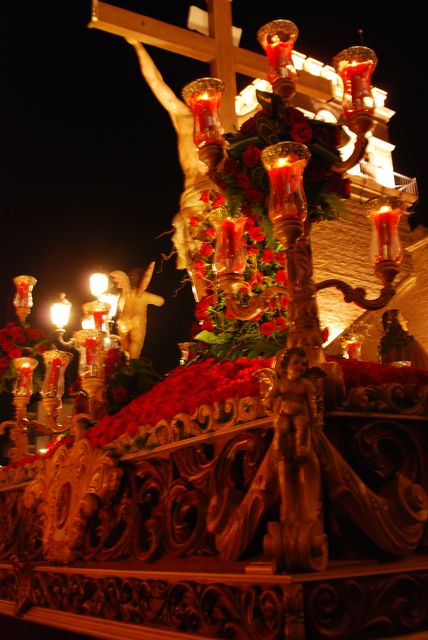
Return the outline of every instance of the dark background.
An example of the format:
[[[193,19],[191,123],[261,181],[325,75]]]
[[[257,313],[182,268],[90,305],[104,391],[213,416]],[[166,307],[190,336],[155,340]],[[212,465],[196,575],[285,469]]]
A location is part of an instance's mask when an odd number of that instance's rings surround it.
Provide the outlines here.
[[[189,284],[179,290],[184,272],[175,270],[175,257],[163,263],[160,255],[171,253],[171,221],[177,209],[182,181],[176,150],[176,137],[168,115],[155,99],[141,77],[134,49],[122,38],[87,27],[90,19],[90,0],[33,3],[27,0],[2,7],[0,128],[2,165],[0,185],[1,239],[0,326],[14,318],[12,277],[24,273],[37,277],[31,323],[50,330],[49,306],[60,291],[65,291],[74,306],[74,328],[78,328],[81,304],[91,299],[87,277],[94,271],[145,267],[152,260],[156,260],[156,270],[149,288],[167,299],[164,308],[149,307],[148,333],[142,354],[152,358],[155,368],[163,374],[179,362],[178,342],[189,339],[193,315],[193,299]],[[339,50],[359,43],[358,28],[364,30],[364,43],[376,51],[379,61],[372,82],[389,93],[386,105],[397,112],[391,122],[391,141],[395,144],[394,167],[397,172],[417,178],[421,199],[411,220],[412,227],[424,220],[425,177],[423,159],[426,143],[424,72],[420,61],[425,35],[422,31],[425,21],[415,3],[406,3],[406,11],[375,17],[359,5],[345,15],[339,7],[335,13],[301,4],[299,8],[287,9],[282,1],[266,0],[250,8],[247,0],[233,0],[234,25],[244,28],[240,46],[262,53],[256,38],[257,29],[274,18],[292,19],[300,29],[296,50],[328,64]],[[178,95],[184,83],[209,74],[209,66],[154,48],[148,48],[163,76]],[[113,4],[185,27],[190,3],[186,0],[166,3],[117,0]],[[194,1],[195,6],[206,8],[204,1]],[[240,77],[240,89],[247,83]]]

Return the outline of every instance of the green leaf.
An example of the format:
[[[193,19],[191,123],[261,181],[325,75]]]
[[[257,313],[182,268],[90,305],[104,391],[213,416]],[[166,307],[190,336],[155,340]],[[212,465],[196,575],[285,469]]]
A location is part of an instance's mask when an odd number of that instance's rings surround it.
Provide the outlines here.
[[[340,160],[340,155],[337,150],[332,147],[328,146],[324,144],[322,145],[318,143],[309,143],[308,146],[309,150],[312,154],[320,157],[330,164],[339,160]]]
[[[194,336],[195,339],[204,342],[208,344],[221,344],[227,341],[227,337],[226,334],[221,335],[217,335],[212,332],[204,330]]]
[[[237,140],[235,143],[231,144],[228,150],[229,153],[232,157],[237,158],[242,155],[246,148],[253,145],[258,146],[264,146],[259,136],[252,136],[247,138]]]

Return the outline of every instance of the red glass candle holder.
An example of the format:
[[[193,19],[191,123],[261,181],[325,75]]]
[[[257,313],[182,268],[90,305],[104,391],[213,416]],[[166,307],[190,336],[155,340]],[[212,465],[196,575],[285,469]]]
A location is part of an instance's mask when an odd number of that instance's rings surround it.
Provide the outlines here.
[[[89,316],[93,318],[94,322],[94,328],[107,333],[109,332],[109,321],[108,323],[110,308],[110,304],[99,300],[90,302],[83,304],[83,311],[85,316]]]
[[[362,340],[360,336],[356,335],[350,335],[342,340],[342,354],[344,358],[348,359],[361,360],[361,356]]]
[[[79,375],[83,378],[100,378],[104,377],[104,358],[105,354],[103,348],[105,333],[96,329],[82,329],[74,334],[75,343],[79,351]]]
[[[269,217],[274,224],[279,220],[296,220],[302,223],[307,217],[307,202],[303,186],[303,176],[304,170],[310,158],[310,152],[305,145],[295,142],[281,142],[265,148],[261,154],[261,160],[268,173],[270,184],[269,207]]]
[[[216,243],[213,261],[213,266],[218,276],[229,274],[243,275],[246,267],[246,255],[243,236],[246,218],[242,217],[236,218],[227,217],[213,222],[216,233]]]
[[[404,202],[400,198],[392,196],[384,196],[370,199],[365,205],[366,208],[373,224],[373,231],[371,251],[371,256],[375,263],[386,261],[391,261],[397,263],[401,261],[403,254],[402,248],[399,237],[398,226],[401,215],[405,212],[406,207]]]
[[[343,83],[343,97],[342,102],[343,112],[346,118],[358,113],[366,113],[373,114],[375,105],[372,91],[371,80],[372,74],[377,64],[377,57],[372,49],[362,46],[354,46],[342,51],[334,57],[333,64]]]
[[[33,276],[23,275],[15,277],[13,280],[16,290],[13,300],[13,304],[17,315],[20,321],[24,323],[33,305],[32,291],[37,281]]]
[[[19,358],[14,358],[13,363],[17,373],[17,375],[13,389],[13,394],[15,398],[22,397],[30,398],[33,392],[33,373],[39,362],[35,358],[27,357],[21,357]]]
[[[219,115],[220,105],[225,86],[223,82],[216,78],[200,78],[188,84],[183,88],[182,93],[183,98],[190,108],[194,117],[194,127],[193,136],[195,144],[199,149],[207,145],[223,145],[224,141],[222,135],[223,131]]]
[[[292,21],[282,19],[273,21],[265,25],[258,30],[257,37],[266,54],[268,61],[268,78],[272,85],[275,93],[281,93],[277,88],[285,80],[295,86],[297,79],[297,73],[292,60],[292,53],[295,42],[298,36],[298,28]]]
[[[64,381],[65,371],[69,363],[73,357],[71,353],[59,350],[54,349],[43,352],[43,358],[45,366],[45,374],[41,391],[41,396],[44,398],[61,398],[64,392]]]

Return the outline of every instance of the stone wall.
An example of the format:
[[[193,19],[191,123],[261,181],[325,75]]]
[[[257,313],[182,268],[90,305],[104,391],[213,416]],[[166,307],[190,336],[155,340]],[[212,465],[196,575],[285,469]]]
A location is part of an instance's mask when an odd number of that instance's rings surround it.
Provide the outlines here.
[[[330,278],[340,278],[354,287],[361,286],[367,290],[368,297],[376,298],[379,293],[381,286],[374,273],[373,263],[370,257],[370,248],[372,236],[371,225],[359,199],[353,198],[348,204],[349,217],[333,221],[321,222],[313,227],[312,240],[315,282]],[[399,233],[404,252],[399,275],[396,281],[397,293],[388,305],[391,308],[399,308],[408,323],[408,330],[428,350],[428,228],[422,226],[412,231],[407,217],[403,216],[400,223]],[[381,317],[384,309],[376,312],[366,312],[352,303],[344,303],[342,294],[334,288],[320,291],[317,297],[322,328],[328,327],[330,332],[330,342],[327,348],[327,353],[341,353],[340,335],[351,326],[363,336],[362,359],[378,361],[377,351],[382,332]]]

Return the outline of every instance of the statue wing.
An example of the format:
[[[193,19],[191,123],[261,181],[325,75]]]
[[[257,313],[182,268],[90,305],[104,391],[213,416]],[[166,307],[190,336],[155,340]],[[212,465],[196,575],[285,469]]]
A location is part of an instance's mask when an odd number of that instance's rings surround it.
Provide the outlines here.
[[[147,288],[151,280],[153,273],[155,265],[155,261],[152,261],[149,265],[144,274],[141,281],[139,288],[139,293],[140,293],[144,292]]]
[[[128,275],[122,271],[114,271],[110,273],[110,274],[118,288],[122,290],[123,293],[126,293],[130,291],[130,283]]]

